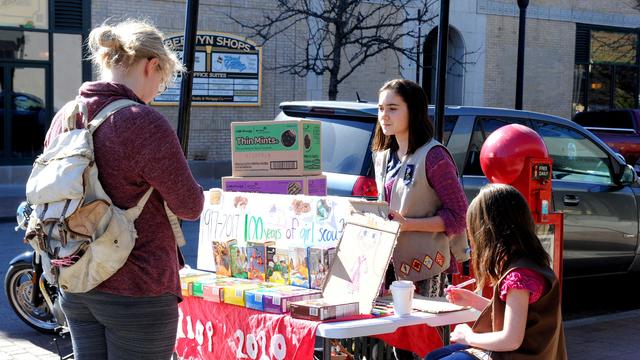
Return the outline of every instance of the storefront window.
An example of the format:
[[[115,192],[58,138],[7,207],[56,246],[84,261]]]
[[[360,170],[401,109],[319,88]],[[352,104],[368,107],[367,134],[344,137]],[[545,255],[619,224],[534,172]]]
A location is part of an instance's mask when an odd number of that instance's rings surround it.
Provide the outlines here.
[[[54,54],[53,58],[54,96],[53,106],[54,113],[58,110],[67,102],[75,98],[82,81],[82,72],[78,70],[82,68],[82,37],[78,34],[54,34]]]
[[[11,129],[11,153],[13,158],[33,158],[42,152],[43,143],[47,128],[46,108],[44,103],[45,95],[45,70],[42,68],[24,68],[16,67],[14,70],[12,100],[10,105]]]
[[[13,26],[18,27],[44,29],[48,28],[48,4],[49,0],[4,0],[0,2],[0,7],[3,11],[0,11],[0,26]]]
[[[620,109],[629,108],[633,108],[637,106],[638,90],[637,82],[638,76],[638,68],[629,66],[620,66],[616,68],[614,103],[614,108]]]
[[[0,60],[12,61],[19,60],[36,60],[49,61],[49,50],[48,33],[42,32],[4,30],[0,30]]]
[[[636,64],[638,35],[634,33],[626,33],[603,31],[591,31],[591,63],[599,63]]]
[[[572,104],[572,113],[576,113],[584,111],[586,107],[585,89],[587,81],[587,67],[584,65],[577,64],[574,69],[573,99]]]
[[[627,29],[611,29],[592,25],[578,24],[576,35],[576,64],[574,70],[574,79],[572,109],[574,114],[585,110],[598,111],[614,109],[635,108],[639,107],[639,83],[638,46],[640,34],[637,30]]]
[[[588,110],[596,111],[597,110],[608,110],[610,105],[611,70],[613,68],[609,65],[592,65],[590,73],[591,80],[589,88],[589,103]]]

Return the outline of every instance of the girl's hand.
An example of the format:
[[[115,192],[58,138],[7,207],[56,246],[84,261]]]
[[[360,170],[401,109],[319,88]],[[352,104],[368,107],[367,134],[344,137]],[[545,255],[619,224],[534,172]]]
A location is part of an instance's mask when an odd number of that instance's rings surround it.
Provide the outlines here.
[[[404,225],[407,223],[407,219],[397,211],[395,210],[390,210],[388,215],[389,219],[398,222],[400,225],[400,231],[404,231],[403,227],[407,227]]]
[[[463,323],[456,326],[454,330],[450,335],[450,341],[460,344],[469,345],[468,338],[474,332],[469,325]]]
[[[451,303],[462,306],[469,306],[473,307],[473,305],[478,296],[478,295],[473,292],[469,290],[464,289],[460,289],[450,286],[445,289],[446,295],[447,300]]]

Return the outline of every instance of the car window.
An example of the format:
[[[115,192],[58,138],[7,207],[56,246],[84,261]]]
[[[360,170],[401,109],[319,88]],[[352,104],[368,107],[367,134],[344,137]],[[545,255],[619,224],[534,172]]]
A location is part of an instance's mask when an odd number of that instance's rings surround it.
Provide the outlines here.
[[[443,137],[443,141],[442,143],[446,146],[448,143],[452,132],[455,126],[459,116],[455,116],[451,115],[452,116],[445,116],[444,132]]]
[[[606,152],[582,134],[570,128],[561,125],[537,121],[533,121],[534,125],[539,133],[542,137],[553,160],[552,170],[554,179],[584,183],[603,184],[613,184],[610,167],[610,159]]]
[[[328,119],[322,118],[322,151],[323,171],[355,175],[360,175],[363,170],[363,165],[369,151],[370,143],[375,122],[366,122],[342,120]]]
[[[606,112],[585,112],[579,113],[574,116],[573,121],[587,128],[595,128],[617,130],[625,130],[629,129],[633,131],[634,127],[632,113],[629,111],[610,111]]]
[[[527,126],[529,125],[528,120],[524,119],[507,117],[478,117],[475,123],[465,164],[463,175],[470,175],[485,176],[480,165],[480,151],[484,142],[494,131],[503,126],[515,123]]]

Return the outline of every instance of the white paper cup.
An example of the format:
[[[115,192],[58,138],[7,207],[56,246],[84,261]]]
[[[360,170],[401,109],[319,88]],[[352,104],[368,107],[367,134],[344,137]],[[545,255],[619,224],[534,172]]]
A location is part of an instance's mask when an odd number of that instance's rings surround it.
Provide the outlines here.
[[[211,188],[209,191],[209,200],[210,204],[215,205],[217,205],[221,203],[222,191],[222,189],[218,188]]]
[[[415,286],[412,281],[403,280],[395,281],[391,284],[390,289],[392,294],[394,310],[395,314],[399,316],[407,315],[411,313],[412,309],[412,301],[414,296]]]

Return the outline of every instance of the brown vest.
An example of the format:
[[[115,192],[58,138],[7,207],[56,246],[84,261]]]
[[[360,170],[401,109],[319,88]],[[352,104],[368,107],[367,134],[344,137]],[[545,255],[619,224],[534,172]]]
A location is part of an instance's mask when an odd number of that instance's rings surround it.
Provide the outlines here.
[[[561,312],[561,290],[557,279],[553,271],[547,267],[541,267],[526,259],[521,259],[511,264],[507,271],[494,288],[492,301],[483,311],[473,326],[474,331],[480,333],[499,331],[503,329],[506,303],[500,299],[500,285],[505,276],[516,268],[528,268],[536,271],[543,275],[551,284],[550,290],[534,303],[529,304],[524,338],[520,347],[513,352],[491,353],[492,360],[563,360],[567,359]]]
[[[397,242],[393,255],[393,262],[397,278],[406,280],[417,281],[430,278],[443,272],[450,264],[450,254],[453,253],[457,261],[466,261],[469,257],[469,249],[466,233],[450,237],[446,236],[443,232],[436,233],[426,232],[401,232],[398,237]],[[442,145],[433,139],[420,147],[412,154],[407,155],[403,160],[391,193],[390,209],[396,210],[407,218],[425,218],[433,216],[442,205],[437,193],[428,183],[425,164],[427,154],[432,147]],[[389,150],[374,153],[374,167],[380,202],[384,201],[386,169],[389,157]]]

